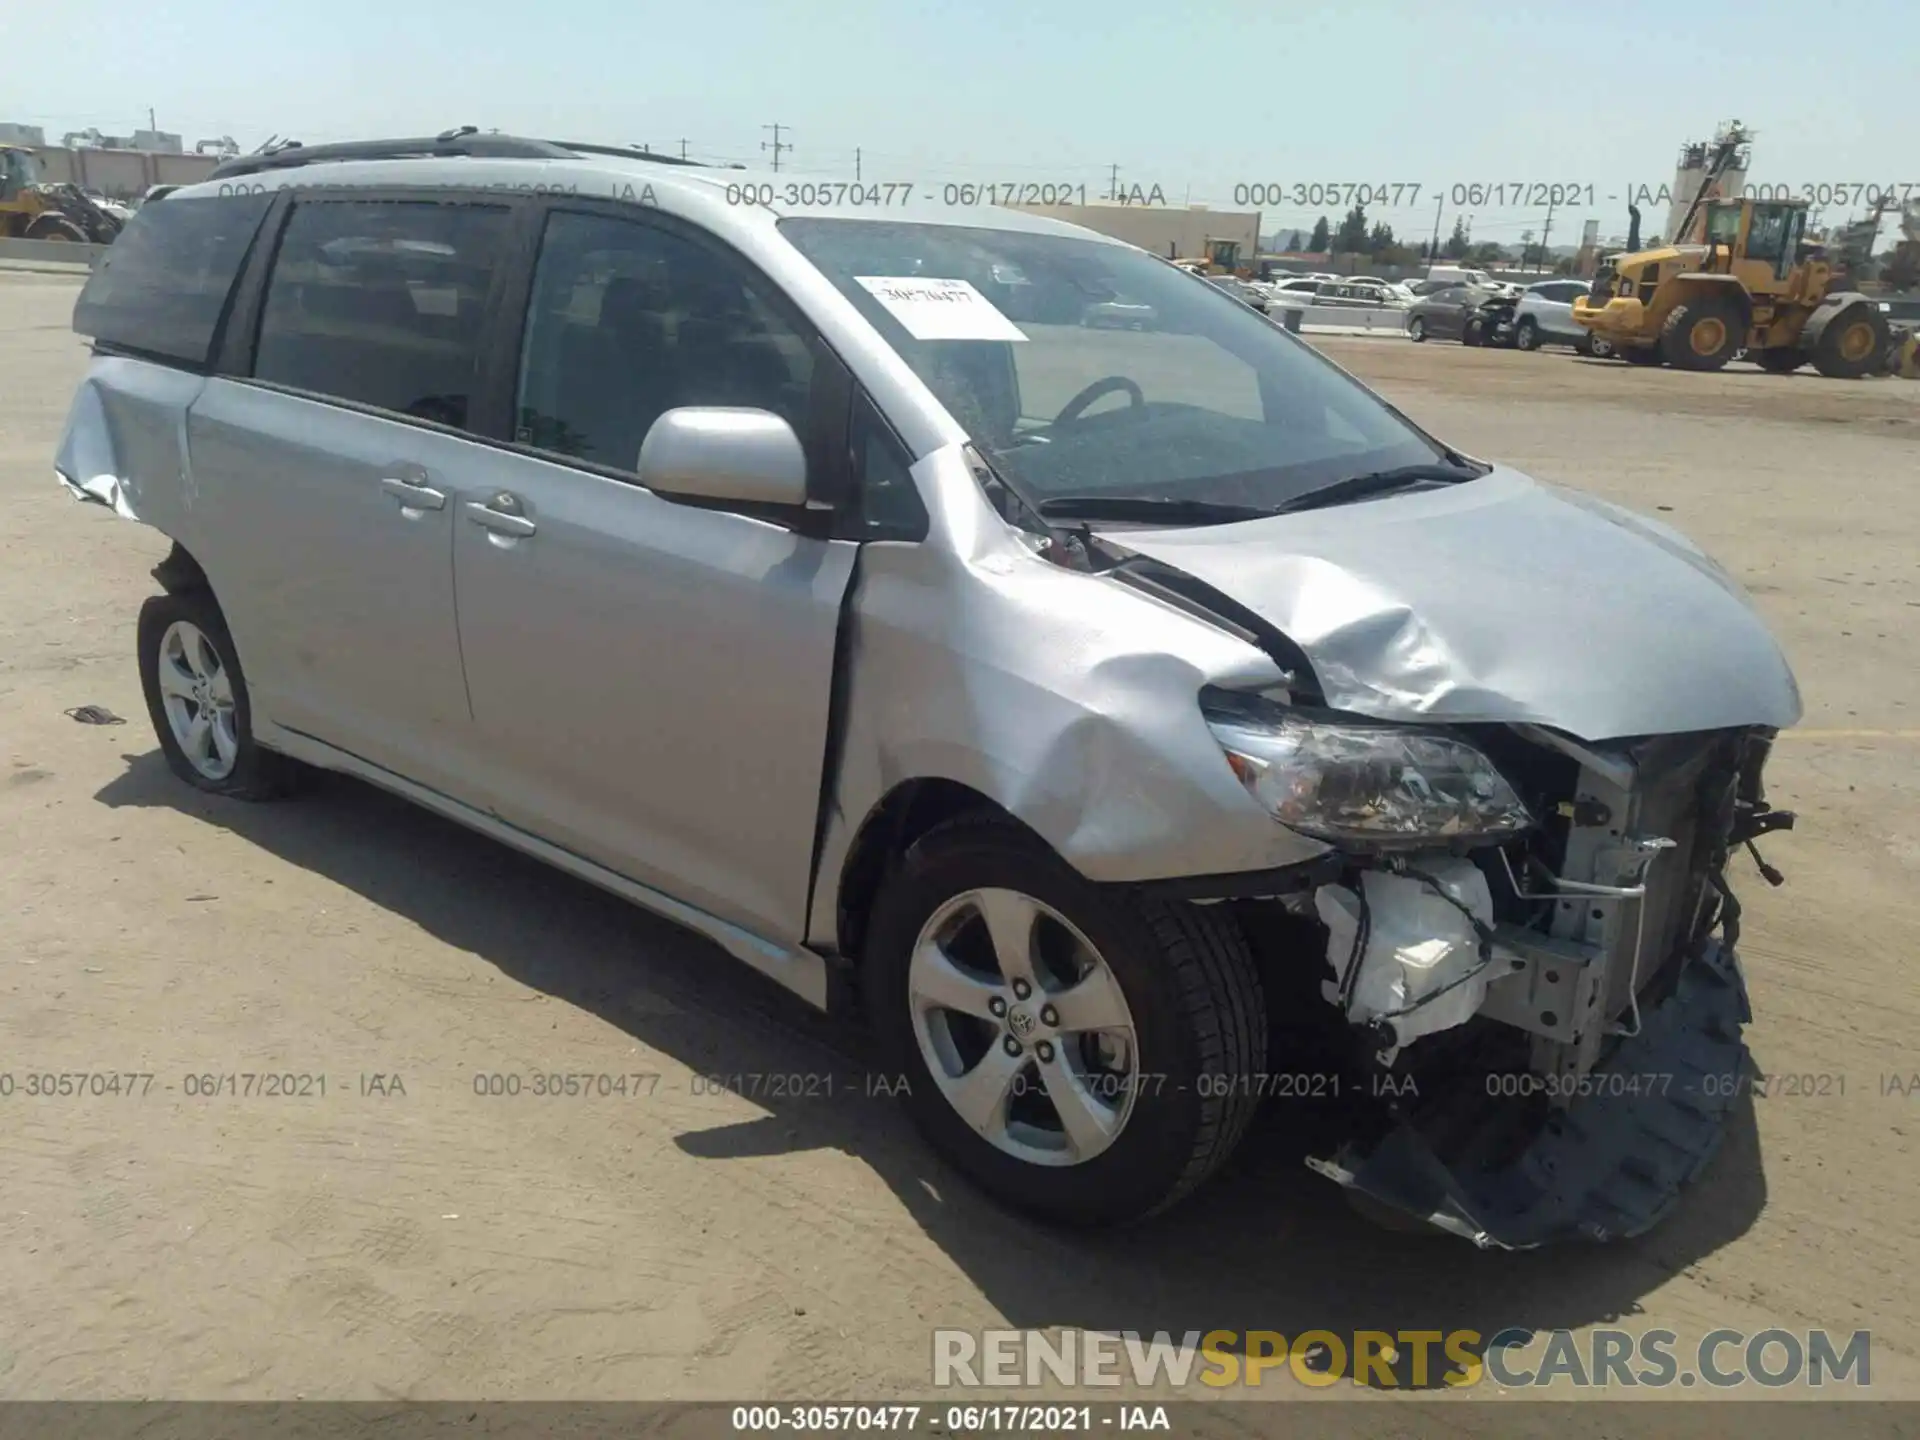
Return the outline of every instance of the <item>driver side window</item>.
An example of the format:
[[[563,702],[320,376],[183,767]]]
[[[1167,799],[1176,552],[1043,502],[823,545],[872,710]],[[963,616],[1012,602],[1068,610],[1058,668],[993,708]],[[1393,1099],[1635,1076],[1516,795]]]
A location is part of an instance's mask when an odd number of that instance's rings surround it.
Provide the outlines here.
[[[582,212],[556,211],[548,219],[529,303],[515,415],[516,441],[624,471],[632,471],[647,431],[665,410],[683,406],[733,406],[769,410],[806,435],[813,356],[808,341],[769,301],[761,281],[732,255],[642,222]]]

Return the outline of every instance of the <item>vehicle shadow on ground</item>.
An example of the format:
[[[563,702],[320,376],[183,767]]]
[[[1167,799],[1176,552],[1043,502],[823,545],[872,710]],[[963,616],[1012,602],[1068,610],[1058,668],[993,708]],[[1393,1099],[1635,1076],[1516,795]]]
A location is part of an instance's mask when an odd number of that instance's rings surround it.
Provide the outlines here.
[[[328,776],[314,796],[263,807],[202,796],[171,777],[157,751],[139,756],[95,797],[109,806],[165,806],[217,824],[280,858],[359,894],[527,985],[590,1012],[702,1076],[833,1076],[833,1092],[791,1095],[756,1087],[764,1118],[685,1133],[675,1143],[717,1166],[745,1157],[832,1148],[859,1158],[888,1183],[904,1209],[1014,1327],[1186,1332],[1476,1330],[1484,1338],[1509,1327],[1539,1330],[1604,1323],[1633,1315],[1647,1293],[1747,1231],[1763,1208],[1767,1190],[1751,1104],[1741,1105],[1721,1152],[1672,1218],[1639,1241],[1520,1254],[1480,1251],[1453,1237],[1386,1230],[1355,1214],[1336,1187],[1304,1169],[1301,1127],[1284,1103],[1271,1103],[1228,1169],[1171,1214],[1121,1232],[1086,1234],[1042,1227],[998,1208],[935,1158],[919,1140],[869,1064],[864,1033],[820,1015],[699,937],[492,841],[361,783]],[[1438,1387],[1444,1363],[1436,1346],[1426,1383]],[[1411,1354],[1402,1354],[1397,1383],[1411,1384]]]

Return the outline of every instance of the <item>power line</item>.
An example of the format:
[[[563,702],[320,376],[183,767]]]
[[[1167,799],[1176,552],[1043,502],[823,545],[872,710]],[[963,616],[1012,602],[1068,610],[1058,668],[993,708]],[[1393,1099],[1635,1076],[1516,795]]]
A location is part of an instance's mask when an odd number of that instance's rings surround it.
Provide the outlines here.
[[[760,146],[763,151],[771,150],[773,157],[772,169],[777,174],[780,169],[780,159],[782,152],[794,148],[789,144],[782,143],[781,133],[786,127],[778,123],[763,125],[762,130],[772,130],[773,138],[771,142],[763,141]]]

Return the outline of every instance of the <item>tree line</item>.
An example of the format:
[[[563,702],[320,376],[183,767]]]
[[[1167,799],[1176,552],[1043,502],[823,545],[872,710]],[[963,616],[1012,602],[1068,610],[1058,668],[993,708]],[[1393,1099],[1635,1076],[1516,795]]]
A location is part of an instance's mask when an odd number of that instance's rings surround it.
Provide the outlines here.
[[[1284,249],[1291,252],[1330,253],[1367,256],[1380,265],[1410,267],[1440,259],[1465,262],[1481,266],[1546,257],[1534,254],[1532,231],[1524,232],[1519,247],[1507,247],[1495,242],[1472,242],[1463,217],[1457,217],[1449,236],[1436,247],[1430,238],[1411,242],[1400,239],[1386,222],[1369,222],[1364,206],[1356,204],[1335,227],[1326,216],[1320,217],[1309,233],[1296,229],[1287,236]],[[1558,268],[1571,269],[1571,261],[1563,259]]]

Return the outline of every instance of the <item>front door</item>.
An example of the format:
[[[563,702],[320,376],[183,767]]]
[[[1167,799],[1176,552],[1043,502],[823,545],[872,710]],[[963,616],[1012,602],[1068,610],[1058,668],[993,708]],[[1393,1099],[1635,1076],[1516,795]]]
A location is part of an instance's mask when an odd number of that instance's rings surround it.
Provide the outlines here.
[[[498,493],[463,503],[453,529],[459,628],[476,733],[500,816],[580,855],[777,942],[804,935],[840,611],[857,549],[852,542],[808,538],[770,520],[667,500],[640,486],[633,472],[646,431],[664,410],[683,405],[744,405],[779,413],[806,435],[814,364],[809,331],[776,290],[731,252],[675,222],[556,207],[547,217],[529,299],[515,412],[517,456]]]

